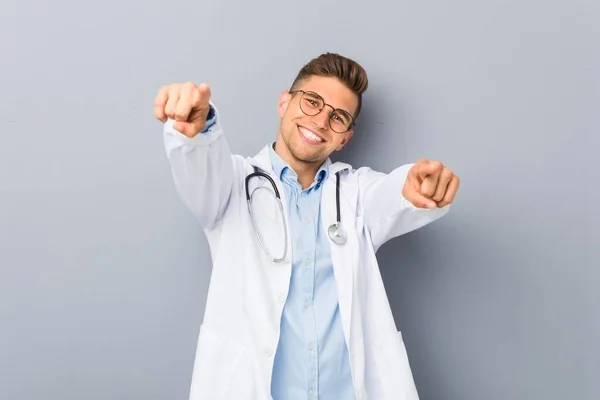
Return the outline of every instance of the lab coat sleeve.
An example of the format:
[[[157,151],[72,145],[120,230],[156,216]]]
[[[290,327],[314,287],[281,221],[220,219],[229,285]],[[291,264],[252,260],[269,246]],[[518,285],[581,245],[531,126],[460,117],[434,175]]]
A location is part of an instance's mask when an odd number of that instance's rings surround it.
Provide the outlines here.
[[[222,216],[229,202],[234,182],[234,158],[224,135],[217,109],[211,104],[215,110],[215,117],[210,127],[192,138],[187,137],[173,128],[174,120],[168,120],[164,125],[164,142],[167,156],[177,192],[184,204],[198,220],[204,229],[212,229]]]
[[[432,209],[419,208],[410,203],[401,193],[409,171],[413,164],[408,164],[399,167],[388,174],[374,171],[367,167],[359,169],[359,184],[364,222],[370,233],[374,248],[377,249],[386,242],[393,238],[417,229],[440,218],[449,211],[449,205],[442,208]]]

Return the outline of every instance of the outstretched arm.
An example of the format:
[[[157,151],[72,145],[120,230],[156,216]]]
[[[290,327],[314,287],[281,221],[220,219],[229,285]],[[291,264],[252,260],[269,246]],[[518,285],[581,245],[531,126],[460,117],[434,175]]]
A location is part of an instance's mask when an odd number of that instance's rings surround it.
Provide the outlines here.
[[[177,192],[185,205],[196,217],[205,229],[210,229],[220,219],[228,204],[234,180],[233,158],[219,122],[218,112],[210,101],[210,88],[204,84],[197,86],[191,83],[169,85],[161,88],[156,98],[154,108],[156,118],[164,122],[164,141],[167,155],[171,168]],[[207,127],[207,120],[211,123]]]
[[[363,210],[366,225],[371,234],[373,244],[376,249],[389,240],[393,238],[419,228],[440,218],[449,211],[449,206],[453,201],[459,186],[459,178],[448,168],[439,162],[422,159],[415,163],[401,166],[387,174],[365,169],[362,173],[360,180]]]

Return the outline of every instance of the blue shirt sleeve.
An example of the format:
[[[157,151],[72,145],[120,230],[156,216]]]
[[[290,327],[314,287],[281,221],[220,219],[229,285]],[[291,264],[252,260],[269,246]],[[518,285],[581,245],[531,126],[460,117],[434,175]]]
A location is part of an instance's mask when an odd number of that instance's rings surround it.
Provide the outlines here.
[[[216,114],[214,109],[212,105],[210,105],[210,109],[207,118],[205,126],[201,133],[207,133],[211,127],[215,124],[216,120]]]

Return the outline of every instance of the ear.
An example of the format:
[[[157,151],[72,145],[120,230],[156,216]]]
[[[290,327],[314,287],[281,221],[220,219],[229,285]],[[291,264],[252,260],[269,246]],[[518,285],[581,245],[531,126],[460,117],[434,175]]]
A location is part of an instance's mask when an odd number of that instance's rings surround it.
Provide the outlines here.
[[[335,149],[338,151],[340,151],[345,145],[350,140],[354,133],[354,130],[352,129],[350,130],[344,134],[344,138],[337,148]]]
[[[279,117],[282,118],[286,111],[288,106],[291,99],[291,94],[286,90],[284,90],[280,95],[277,109]]]

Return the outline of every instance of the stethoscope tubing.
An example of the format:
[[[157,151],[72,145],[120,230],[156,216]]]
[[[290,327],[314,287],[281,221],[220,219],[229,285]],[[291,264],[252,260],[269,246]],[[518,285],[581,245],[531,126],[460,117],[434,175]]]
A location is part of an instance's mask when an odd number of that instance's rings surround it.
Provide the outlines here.
[[[251,219],[254,231],[265,254],[274,262],[280,262],[284,260],[287,254],[288,240],[288,235],[285,214],[279,191],[274,180],[266,173],[256,170],[245,177],[245,192],[247,201],[248,209]],[[282,218],[282,223],[285,236],[284,247],[284,251],[282,256],[278,258],[273,256],[266,248],[264,241],[257,226],[252,207],[251,208],[253,192],[259,188],[257,186],[251,194],[249,190],[249,181],[254,177],[263,177],[269,181],[274,191],[278,204]],[[346,239],[346,235],[341,225],[340,194],[340,170],[336,174],[336,223],[331,225],[328,230],[329,237],[334,243],[341,244],[345,243]]]

